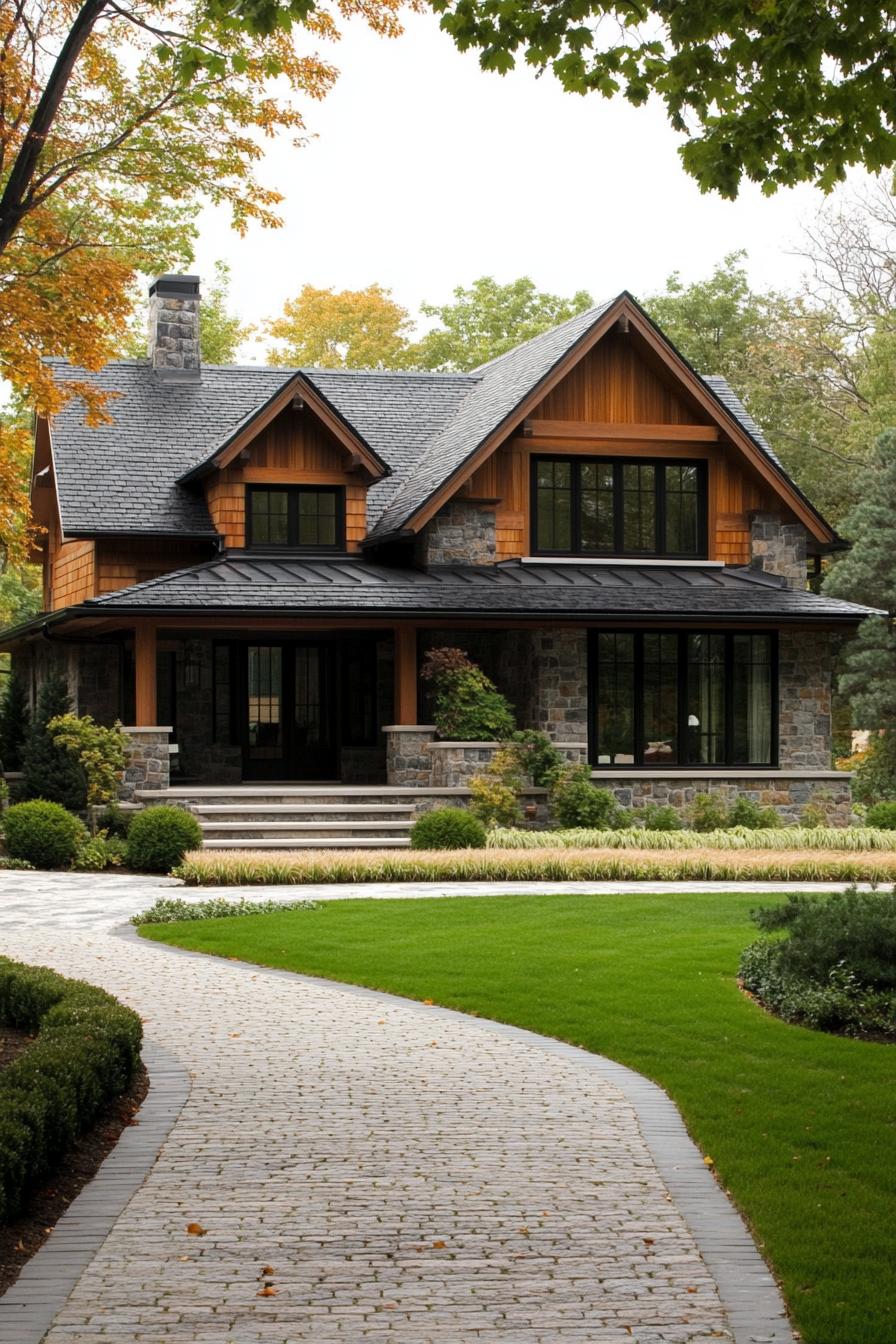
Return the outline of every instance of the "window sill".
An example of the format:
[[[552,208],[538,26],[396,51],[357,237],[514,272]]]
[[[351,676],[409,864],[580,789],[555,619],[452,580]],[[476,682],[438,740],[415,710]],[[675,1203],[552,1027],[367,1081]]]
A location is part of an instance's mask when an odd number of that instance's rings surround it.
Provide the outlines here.
[[[658,769],[604,765],[591,768],[591,777],[596,780],[619,779],[715,780],[726,779],[811,779],[848,780],[852,778],[852,772],[829,769],[792,769],[773,767],[716,767],[712,768],[679,766],[674,768]]]
[[[585,554],[577,555],[530,555],[520,557],[520,563],[527,564],[564,565],[565,564],[607,566],[616,568],[626,566],[639,568],[652,567],[674,568],[693,567],[702,569],[713,568],[720,569],[725,567],[724,562],[704,559],[665,557],[637,557],[633,556],[613,557],[597,556]]]

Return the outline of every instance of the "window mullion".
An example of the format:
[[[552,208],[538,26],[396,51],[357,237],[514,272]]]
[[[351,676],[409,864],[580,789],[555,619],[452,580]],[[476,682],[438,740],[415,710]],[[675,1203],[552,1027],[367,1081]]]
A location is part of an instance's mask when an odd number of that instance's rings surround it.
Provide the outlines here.
[[[654,492],[655,512],[654,543],[656,554],[663,555],[667,554],[666,535],[666,470],[664,464],[654,464]]]
[[[733,764],[734,713],[733,696],[733,636],[731,632],[726,632],[724,636],[724,684],[725,706],[725,734],[724,755],[725,765]]]
[[[644,641],[643,632],[636,632],[634,636],[634,743],[635,765],[643,765],[645,752],[644,731]]]

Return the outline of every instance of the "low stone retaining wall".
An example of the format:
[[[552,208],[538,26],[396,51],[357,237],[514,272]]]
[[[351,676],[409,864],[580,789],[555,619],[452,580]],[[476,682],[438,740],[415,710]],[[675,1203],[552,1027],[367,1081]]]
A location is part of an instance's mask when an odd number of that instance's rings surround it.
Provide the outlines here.
[[[777,772],[733,771],[724,773],[699,772],[687,775],[647,771],[634,771],[625,775],[609,775],[601,771],[592,771],[592,780],[598,786],[609,789],[620,805],[629,808],[641,808],[649,804],[670,805],[680,811],[692,804],[697,794],[719,795],[729,806],[744,796],[762,807],[773,806],[787,824],[800,824],[807,804],[814,804],[822,810],[829,826],[849,826],[852,817],[851,774],[839,771],[809,771],[784,770]]]
[[[164,726],[142,727],[130,726],[122,729],[128,740],[126,747],[127,762],[123,779],[119,787],[119,800],[132,801],[136,791],[153,790],[167,790],[170,783],[171,746],[169,740],[172,729]]]
[[[433,725],[392,725],[384,729],[387,745],[387,783],[396,787],[453,788],[466,787],[472,777],[487,771],[502,743],[475,741],[436,741],[436,731]],[[586,743],[577,742],[557,742],[556,747],[571,764],[585,761],[587,753]]]

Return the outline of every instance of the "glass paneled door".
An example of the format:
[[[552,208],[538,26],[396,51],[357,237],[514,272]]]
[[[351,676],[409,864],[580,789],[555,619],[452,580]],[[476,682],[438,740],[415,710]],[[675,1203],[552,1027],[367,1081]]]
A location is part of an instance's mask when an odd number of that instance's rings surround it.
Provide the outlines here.
[[[334,705],[334,649],[327,644],[281,643],[245,645],[244,683],[245,689],[245,712],[243,736],[244,777],[248,779],[335,780],[338,757]]]

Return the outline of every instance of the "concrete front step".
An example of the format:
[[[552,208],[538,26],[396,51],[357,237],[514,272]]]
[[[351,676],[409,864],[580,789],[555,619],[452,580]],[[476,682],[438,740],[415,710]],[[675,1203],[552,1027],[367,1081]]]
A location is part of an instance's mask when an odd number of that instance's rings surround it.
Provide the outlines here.
[[[244,837],[250,842],[255,838],[268,837],[273,838],[286,837],[309,838],[317,835],[323,840],[336,836],[408,836],[411,828],[411,821],[390,821],[360,822],[351,820],[318,822],[284,821],[266,823],[262,821],[240,822],[206,823],[200,820],[204,838],[235,838]]]
[[[267,850],[284,851],[301,849],[316,850],[336,849],[395,848],[404,848],[410,845],[410,838],[396,836],[386,839],[380,836],[372,837],[335,837],[323,838],[319,836],[299,839],[244,838],[218,839],[205,840],[203,848],[210,850]]]
[[[205,816],[251,816],[256,813],[287,814],[318,814],[324,817],[328,815],[381,815],[401,813],[412,815],[415,810],[415,804],[353,803],[289,803],[279,804],[257,803],[238,803],[224,804],[196,802],[191,805],[194,811]]]

